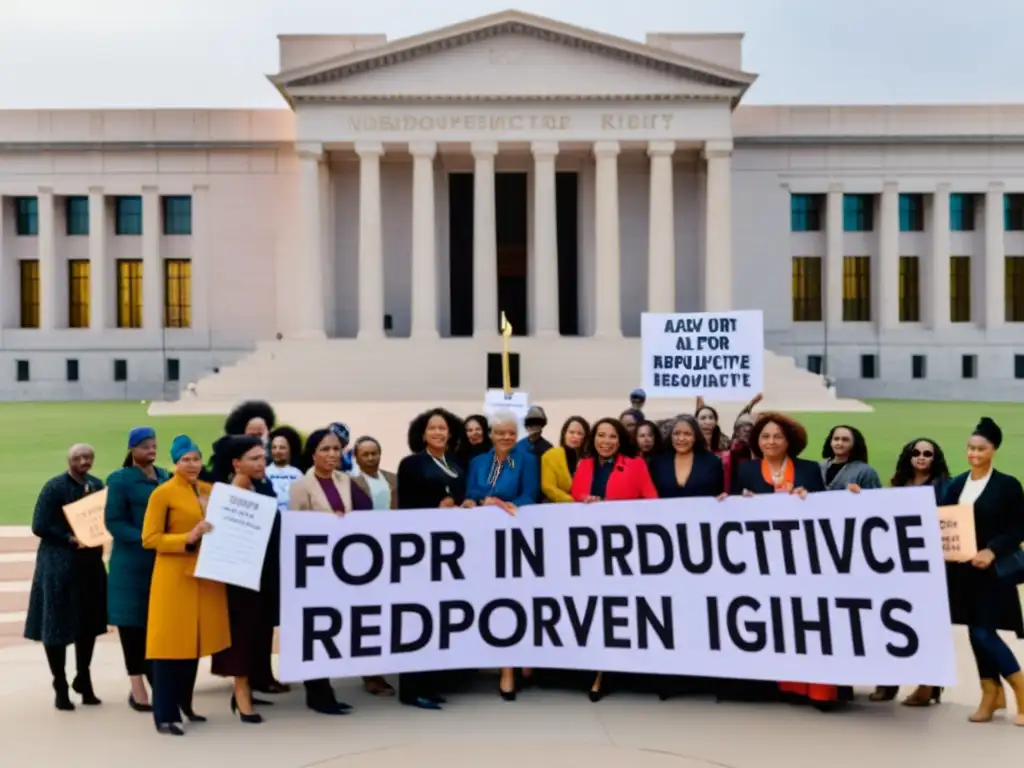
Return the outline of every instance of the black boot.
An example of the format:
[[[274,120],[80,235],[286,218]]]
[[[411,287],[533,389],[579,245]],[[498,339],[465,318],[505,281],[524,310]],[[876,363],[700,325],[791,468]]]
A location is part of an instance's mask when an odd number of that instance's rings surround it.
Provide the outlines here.
[[[66,679],[61,679],[55,678],[53,681],[53,687],[55,694],[55,698],[54,705],[57,710],[64,711],[74,711],[76,708],[69,696],[69,691]]]
[[[82,697],[82,704],[89,706],[96,706],[102,703],[95,694],[92,685],[91,676],[88,672],[80,673],[75,678],[72,683],[72,689]]]

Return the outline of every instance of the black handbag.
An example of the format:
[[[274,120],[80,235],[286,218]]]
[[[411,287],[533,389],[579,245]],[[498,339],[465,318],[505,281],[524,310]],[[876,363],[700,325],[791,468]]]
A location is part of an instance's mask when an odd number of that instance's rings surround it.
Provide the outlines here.
[[[1024,550],[1019,547],[1012,552],[1006,555],[999,557],[995,560],[993,566],[998,579],[1016,584],[1024,583]]]

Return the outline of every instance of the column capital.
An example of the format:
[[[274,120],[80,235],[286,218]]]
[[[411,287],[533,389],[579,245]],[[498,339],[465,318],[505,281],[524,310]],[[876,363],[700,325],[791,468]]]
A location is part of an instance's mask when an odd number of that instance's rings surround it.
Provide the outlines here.
[[[558,155],[559,151],[559,146],[558,142],[546,141],[536,141],[531,143],[531,152],[535,159],[552,159]]]
[[[888,193],[898,193],[899,186],[897,181],[886,181],[883,183],[882,190],[883,194]]]
[[[732,140],[719,140],[717,141],[707,141],[704,146],[702,154],[705,160],[729,158],[733,150],[733,144]]]
[[[947,194],[951,193],[952,183],[943,181],[936,184],[935,192],[938,194]]]
[[[208,192],[210,188],[208,184],[197,184],[193,186],[193,193],[203,193]]]
[[[605,157],[606,158],[617,157],[620,152],[620,143],[617,141],[598,141],[593,144],[593,154],[599,158]]]
[[[410,154],[414,157],[432,159],[437,155],[437,143],[432,141],[415,141],[409,143],[408,148]]]
[[[312,160],[322,160],[324,156],[324,148],[322,143],[318,142],[300,142],[296,144],[296,153],[301,159]]]
[[[670,157],[675,153],[676,147],[676,142],[672,141],[648,141],[647,154],[651,157]]]
[[[158,187],[154,185],[146,185],[141,188],[141,192],[145,195],[152,195],[158,193]]]
[[[1003,181],[990,181],[987,187],[987,191],[990,193],[1002,193],[1005,189],[1005,185]]]
[[[91,195],[103,195],[105,190],[103,186],[94,186],[96,185],[88,187],[88,193]]]
[[[475,159],[479,160],[484,159],[490,159],[497,155],[499,150],[498,143],[491,141],[480,141],[476,142],[472,142],[470,146],[471,152]]]
[[[827,188],[827,193],[834,194],[843,194],[844,189],[841,183],[836,182],[834,183],[830,183]]]
[[[354,146],[355,151],[360,158],[379,157],[384,154],[384,148],[382,142],[356,142]]]
[[[53,195],[54,191],[52,187],[48,186],[39,186],[37,192],[40,195]]]

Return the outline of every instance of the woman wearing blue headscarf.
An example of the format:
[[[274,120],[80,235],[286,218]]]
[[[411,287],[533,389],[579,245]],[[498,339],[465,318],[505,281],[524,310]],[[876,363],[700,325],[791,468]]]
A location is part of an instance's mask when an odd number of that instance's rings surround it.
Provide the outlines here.
[[[111,474],[106,481],[108,492],[105,508],[105,524],[113,539],[108,568],[108,623],[117,628],[131,689],[127,702],[132,709],[142,712],[152,711],[143,677],[151,679],[151,672],[146,661],[146,628],[150,586],[155,555],[142,547],[142,526],[150,496],[157,487],[169,479],[169,472],[155,466],[157,447],[155,431],[151,427],[141,426],[130,431],[128,438],[128,453],[122,467]]]

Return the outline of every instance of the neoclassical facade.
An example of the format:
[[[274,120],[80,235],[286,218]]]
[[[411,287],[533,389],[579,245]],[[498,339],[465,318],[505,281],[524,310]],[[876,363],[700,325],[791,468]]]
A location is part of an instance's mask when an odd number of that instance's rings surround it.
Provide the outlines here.
[[[741,34],[652,33],[641,43],[519,12],[504,12],[396,41],[377,35],[281,36],[279,73],[269,78],[288,104],[280,110],[192,111],[0,112],[0,396],[20,399],[172,396],[192,382],[201,398],[222,399],[261,394],[281,399],[471,398],[495,383],[499,314],[513,324],[516,383],[539,397],[618,396],[638,383],[640,313],[760,308],[765,314],[768,389],[802,398],[818,398],[824,373],[850,397],[1016,398],[1024,382],[1024,107],[746,107],[740,102],[757,77],[742,68]]]

